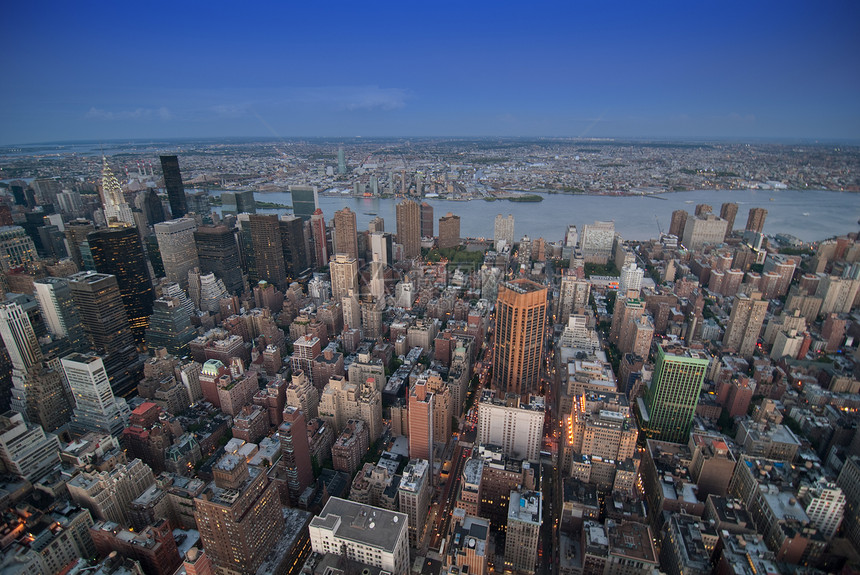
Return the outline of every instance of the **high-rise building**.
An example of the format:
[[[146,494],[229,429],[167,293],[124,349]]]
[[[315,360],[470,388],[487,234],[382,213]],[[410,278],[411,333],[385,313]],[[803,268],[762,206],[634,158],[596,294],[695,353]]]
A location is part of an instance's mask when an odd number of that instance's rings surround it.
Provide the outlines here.
[[[54,433],[46,433],[40,424],[25,422],[23,414],[8,411],[0,416],[0,457],[9,473],[26,480],[33,482],[40,478],[53,468],[59,461],[60,441]]]
[[[37,259],[37,254],[36,247],[33,240],[21,226],[2,226],[0,229],[0,266],[4,272],[22,266]]]
[[[61,359],[61,364],[76,403],[71,424],[71,429],[82,434],[88,432],[102,432],[118,437],[129,424],[130,411],[124,399],[117,399],[114,395],[101,358],[92,354],[88,355],[73,353]]]
[[[135,391],[142,365],[137,352],[120,291],[115,276],[91,272],[80,272],[68,278],[73,299],[78,310],[82,325],[93,349],[103,357],[113,391],[116,395],[125,396]]]
[[[368,226],[368,230],[370,234],[379,233],[384,233],[384,220],[381,216],[376,216],[370,220]]]
[[[767,214],[767,210],[763,208],[751,208],[748,214],[748,218],[745,230],[759,233],[763,233],[763,228]]]
[[[543,344],[545,337],[547,298],[547,287],[526,279],[519,279],[500,283],[496,309],[496,324],[493,363],[493,376],[496,389],[503,393],[514,393],[524,395],[537,390],[543,358]]]
[[[672,215],[668,234],[676,236],[680,240],[683,236],[684,231],[689,214],[686,210],[674,210]]]
[[[154,229],[166,276],[169,281],[177,283],[184,289],[188,289],[188,271],[200,266],[195,240],[195,233],[197,228],[195,220],[191,218],[183,217],[154,225]]]
[[[492,390],[484,390],[478,406],[477,442],[483,445],[493,445],[500,446],[505,456],[537,463],[539,461],[545,414],[545,404],[540,396],[532,396],[527,404],[517,395],[510,395],[498,399]]]
[[[134,459],[126,464],[119,464],[109,471],[85,471],[72,478],[67,485],[70,498],[76,503],[90,510],[94,518],[104,521],[110,521],[124,525],[131,525],[130,511],[131,503],[145,491],[155,484],[155,479],[151,468],[139,459]]]
[[[317,267],[325,267],[329,262],[329,253],[326,227],[324,215],[321,209],[317,208],[310,217],[311,241],[313,248],[314,262]]]
[[[330,497],[319,515],[312,519],[309,526],[310,543],[314,552],[322,554],[329,553],[341,556],[347,559],[379,568],[392,575],[408,575],[411,566],[409,550],[408,518],[405,514],[335,497]]]
[[[337,159],[338,163],[337,169],[338,175],[346,175],[347,169],[344,150],[341,145],[338,149]]]
[[[397,235],[396,241],[403,246],[403,255],[405,259],[411,259],[419,256],[421,252],[421,206],[408,198],[396,205]]]
[[[303,220],[293,215],[282,215],[279,221],[284,261],[286,266],[287,274],[293,279],[297,278],[309,269],[309,264],[306,249],[305,233]]]
[[[497,214],[494,225],[494,246],[498,249],[499,241],[504,241],[509,246],[513,246],[514,238],[514,216],[510,214],[505,218],[501,214]]]
[[[308,186],[290,185],[289,189],[291,196],[293,209],[293,213],[304,221],[309,221],[314,213],[319,207],[318,194],[316,187]]]
[[[200,226],[194,233],[194,242],[196,246],[200,268],[202,272],[213,273],[224,282],[226,289],[232,294],[240,294],[243,290],[243,281],[235,229],[231,229],[224,225],[215,226]]]
[[[270,480],[262,468],[248,466],[245,457],[227,453],[212,468],[214,479],[200,496],[194,499],[195,516],[203,545],[207,553],[221,572],[254,575],[279,538],[284,522],[276,484]]]
[[[509,500],[505,544],[505,567],[519,573],[534,573],[537,561],[537,551],[540,539],[540,529],[542,522],[542,497],[540,491],[512,491]]]
[[[232,192],[226,191],[221,193],[222,209],[222,214],[226,215],[231,214],[247,213],[252,214],[256,213],[256,203],[253,190],[241,191]]]
[[[422,239],[423,237],[432,238],[434,235],[434,211],[433,206],[423,201],[420,206],[421,223],[420,224],[421,232],[420,232]]]
[[[762,299],[761,292],[753,292],[749,295],[741,294],[736,296],[722,342],[724,352],[735,352],[746,358],[751,358],[756,348],[768,306],[768,302]]]
[[[40,279],[34,281],[34,294],[39,304],[43,319],[49,333],[55,338],[67,338],[72,351],[81,351],[87,346],[86,337],[80,324],[80,319],[71,294],[68,280],[64,278],[49,277]]]
[[[105,219],[110,227],[119,226],[134,226],[135,223],[132,211],[125,199],[121,186],[108,165],[106,157],[103,157],[103,167],[101,184],[101,188]]]
[[[277,215],[269,214],[253,214],[249,216],[251,240],[252,240],[256,275],[248,279],[253,283],[264,280],[282,289],[286,286],[286,275],[280,229]]]
[[[408,403],[409,447],[409,456],[413,458],[432,460],[434,452],[434,420],[435,394],[428,387],[427,379],[419,379],[412,388],[407,398]]]
[[[460,246],[460,217],[448,212],[445,216],[439,219],[439,232],[438,245],[440,249],[454,248]]]
[[[145,194],[143,201],[143,209],[146,220],[149,225],[153,225],[164,221],[167,219],[165,213],[163,204],[161,198],[154,188],[150,188]]]
[[[594,263],[605,265],[609,260],[611,256],[615,238],[615,230],[614,221],[596,221],[592,224],[588,224],[583,227],[582,235],[580,241],[581,252],[586,262]]]
[[[335,212],[334,219],[334,251],[338,254],[345,254],[354,259],[359,259],[357,233],[356,214],[347,207],[342,208],[344,209]]]
[[[730,235],[734,228],[735,221],[738,211],[738,206],[736,203],[729,202],[721,204],[720,218],[726,220],[727,224],[726,231],[726,236]]]
[[[84,219],[77,219],[65,224],[65,233],[69,248],[70,256],[79,268],[83,269],[83,264],[81,252],[81,243],[87,241],[87,237],[89,233],[93,232],[95,228],[92,221]],[[0,234],[2,234],[2,229],[0,229]]]
[[[698,216],[687,218],[681,240],[685,247],[691,250],[699,250],[706,244],[718,244],[723,242],[727,234],[727,222],[710,212]]]
[[[664,344],[658,346],[653,377],[647,384],[644,400],[639,397],[638,402],[640,421],[640,429],[650,438],[673,442],[687,442],[702,384],[710,362],[709,355],[705,352],[674,345]]]
[[[426,527],[428,512],[430,507],[432,492],[430,465],[427,460],[412,458],[404,469],[398,489],[398,507],[401,512],[406,514],[408,518],[410,544],[414,547],[419,547]]]
[[[118,227],[94,231],[88,235],[88,243],[96,271],[113,276],[122,297],[122,301],[131,331],[136,341],[142,342],[155,297],[147,267],[141,241],[136,227]]]
[[[149,349],[156,349],[162,347],[166,348],[168,353],[177,357],[182,357],[188,354],[189,350],[188,343],[196,337],[197,333],[191,324],[189,312],[182,305],[179,299],[170,296],[157,299],[153,305],[153,311],[146,333],[146,342]]]
[[[355,294],[359,292],[358,277],[358,263],[356,259],[345,254],[337,253],[330,263],[330,268],[332,291],[332,296],[335,301],[339,301],[344,297],[348,295],[349,290],[353,290]]]
[[[161,155],[160,159],[162,167],[164,183],[167,193],[172,216],[174,218],[181,218],[187,214],[187,206],[184,187],[179,166],[178,157],[174,155]]]
[[[307,427],[305,416],[300,409],[294,406],[287,406],[283,413],[284,420],[278,430],[282,454],[279,464],[282,474],[285,478],[290,500],[296,505],[301,494],[313,481],[313,468],[307,434]]]

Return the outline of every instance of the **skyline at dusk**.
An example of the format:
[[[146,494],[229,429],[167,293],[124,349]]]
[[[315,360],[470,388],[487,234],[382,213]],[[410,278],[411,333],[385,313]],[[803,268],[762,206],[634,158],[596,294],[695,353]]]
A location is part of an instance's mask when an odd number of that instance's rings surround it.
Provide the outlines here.
[[[844,1],[823,6],[804,3],[720,4],[717,8],[673,2],[657,6],[627,3],[612,6],[547,4],[540,6],[434,4],[430,7],[334,5],[259,6],[241,11],[222,3],[202,8],[160,3],[133,10],[123,5],[11,5],[2,26],[8,47],[2,58],[11,86],[0,97],[2,144],[74,140],[241,137],[518,136],[757,140],[855,140],[860,126],[860,74],[856,65],[860,41],[852,28],[860,16],[858,5]]]

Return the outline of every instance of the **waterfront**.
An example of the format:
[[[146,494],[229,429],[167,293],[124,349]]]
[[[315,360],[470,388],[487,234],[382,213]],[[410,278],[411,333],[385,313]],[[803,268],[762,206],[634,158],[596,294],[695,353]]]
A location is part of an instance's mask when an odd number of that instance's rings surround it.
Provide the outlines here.
[[[488,202],[482,200],[458,201],[435,199],[423,200],[433,206],[437,228],[439,218],[449,211],[461,217],[461,236],[466,237],[492,237],[495,214],[513,214],[515,219],[515,237],[541,237],[553,242],[563,238],[567,225],[574,224],[581,231],[583,225],[599,220],[614,220],[616,231],[629,240],[644,240],[658,236],[658,221],[664,232],[668,231],[672,210],[684,209],[692,213],[697,203],[707,203],[718,213],[722,202],[735,202],[740,206],[734,228],[743,230],[749,208],[762,207],[768,210],[764,233],[789,233],[808,243],[857,230],[860,213],[860,194],[824,191],[768,190],[703,190],[665,194],[657,197],[543,194],[544,202],[518,203],[503,200]],[[358,229],[367,229],[368,223],[376,215],[384,218],[386,231],[396,230],[395,206],[400,200],[393,199],[341,197],[320,195],[319,204],[328,222],[336,211],[347,205],[357,213]],[[292,205],[291,195],[287,192],[255,193],[257,200]],[[263,209],[259,213],[287,213],[281,209]],[[221,191],[211,190],[211,195],[218,195]]]

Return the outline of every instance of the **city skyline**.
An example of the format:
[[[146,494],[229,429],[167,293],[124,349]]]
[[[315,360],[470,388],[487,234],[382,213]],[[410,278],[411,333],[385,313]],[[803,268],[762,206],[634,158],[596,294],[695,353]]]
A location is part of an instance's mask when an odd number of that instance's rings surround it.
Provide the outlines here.
[[[78,140],[233,137],[524,136],[683,139],[791,139],[856,140],[860,120],[855,103],[860,95],[860,78],[854,65],[860,42],[851,29],[860,9],[850,2],[822,7],[792,1],[775,10],[766,5],[723,5],[719,11],[678,2],[657,6],[623,3],[610,9],[589,5],[551,6],[529,11],[520,6],[456,6],[457,19],[444,9],[342,6],[263,6],[241,13],[225,5],[204,11],[174,5],[134,11],[121,6],[57,6],[37,12],[25,4],[12,7],[4,27],[11,48],[4,64],[18,87],[2,94],[2,144]]]

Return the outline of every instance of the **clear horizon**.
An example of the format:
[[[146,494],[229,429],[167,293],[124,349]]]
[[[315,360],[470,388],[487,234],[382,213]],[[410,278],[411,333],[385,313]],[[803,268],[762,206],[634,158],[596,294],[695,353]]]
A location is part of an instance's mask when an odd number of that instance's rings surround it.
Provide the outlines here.
[[[213,2],[201,7],[155,2],[133,7],[121,4],[12,4],[1,27],[8,47],[0,57],[10,85],[0,96],[0,146],[76,141],[225,139],[462,138],[605,138],[618,140],[847,143],[860,142],[860,35],[856,34],[860,5],[851,1],[820,4],[793,1],[778,3],[727,2],[714,6],[687,2],[590,4],[439,3],[415,7],[392,2],[369,6],[335,2],[320,6],[263,2],[241,11],[233,3]]]

